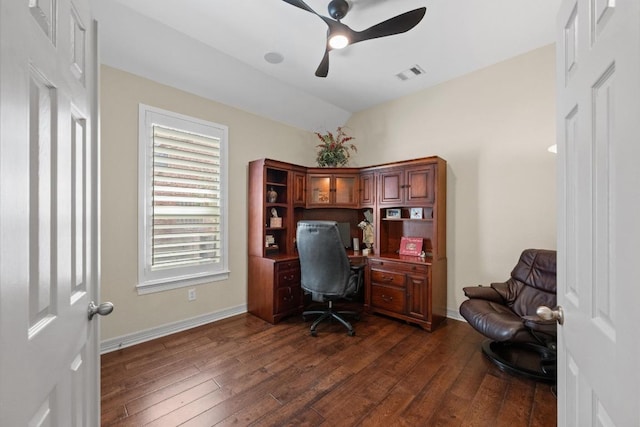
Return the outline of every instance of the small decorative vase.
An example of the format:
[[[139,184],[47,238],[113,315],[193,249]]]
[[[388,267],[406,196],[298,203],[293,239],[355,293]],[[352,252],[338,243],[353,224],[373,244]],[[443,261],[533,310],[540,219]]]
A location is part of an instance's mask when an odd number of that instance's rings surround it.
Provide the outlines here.
[[[267,199],[269,203],[275,203],[277,199],[278,193],[271,187],[269,191],[267,193]]]

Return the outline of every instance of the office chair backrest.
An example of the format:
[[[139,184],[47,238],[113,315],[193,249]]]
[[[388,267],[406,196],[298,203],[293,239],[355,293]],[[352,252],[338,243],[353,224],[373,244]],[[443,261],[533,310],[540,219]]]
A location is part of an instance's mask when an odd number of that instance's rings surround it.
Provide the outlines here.
[[[305,291],[328,296],[345,296],[349,291],[348,287],[351,274],[350,264],[336,222],[332,221],[300,221],[297,226],[296,241],[301,270],[301,286]]]

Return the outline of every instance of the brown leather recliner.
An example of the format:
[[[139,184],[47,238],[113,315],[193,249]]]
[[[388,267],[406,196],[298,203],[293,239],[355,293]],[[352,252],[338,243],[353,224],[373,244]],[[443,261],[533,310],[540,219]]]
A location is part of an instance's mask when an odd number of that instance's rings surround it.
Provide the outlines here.
[[[464,287],[464,292],[469,299],[462,303],[459,310],[461,314],[474,329],[489,338],[482,346],[484,354],[506,372],[522,374],[531,378],[550,381],[556,381],[556,320],[544,320],[535,314],[539,306],[556,307],[556,251],[536,249],[528,249],[523,251],[507,282],[493,283],[489,286]]]

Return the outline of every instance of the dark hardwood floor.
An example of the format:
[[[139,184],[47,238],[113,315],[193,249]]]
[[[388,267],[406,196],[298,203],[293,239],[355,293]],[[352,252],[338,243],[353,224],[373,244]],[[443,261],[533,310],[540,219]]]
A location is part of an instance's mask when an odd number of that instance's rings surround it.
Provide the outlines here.
[[[278,325],[271,325],[248,313],[104,355],[102,359],[102,426],[226,426],[230,425],[273,426],[550,426],[556,425],[556,400],[549,385],[506,374],[499,370],[482,355],[480,347],[483,337],[465,323],[449,319],[442,328],[430,333],[399,321],[379,316],[366,315],[354,325],[357,335],[350,338],[340,324],[325,324],[319,328],[318,337],[308,336],[308,324],[298,317],[286,319]]]

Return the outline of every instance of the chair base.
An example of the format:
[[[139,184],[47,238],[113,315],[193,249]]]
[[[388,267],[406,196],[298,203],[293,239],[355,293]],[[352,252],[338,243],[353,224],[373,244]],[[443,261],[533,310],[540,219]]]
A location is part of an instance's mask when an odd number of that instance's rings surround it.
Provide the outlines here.
[[[341,316],[353,316],[357,319],[359,318],[359,314],[354,311],[334,311],[331,302],[326,310],[315,310],[305,311],[301,314],[305,321],[308,316],[319,315],[319,316],[313,323],[310,328],[310,335],[315,337],[317,334],[317,328],[319,324],[326,320],[331,321],[336,320],[346,327],[349,336],[355,336],[355,331],[351,324]]]
[[[531,379],[547,382],[556,382],[557,378],[556,365],[557,367],[556,352],[542,345],[531,343],[518,343],[500,342],[489,340],[482,342],[482,350],[486,357],[498,366],[503,371],[512,374],[521,375]]]

